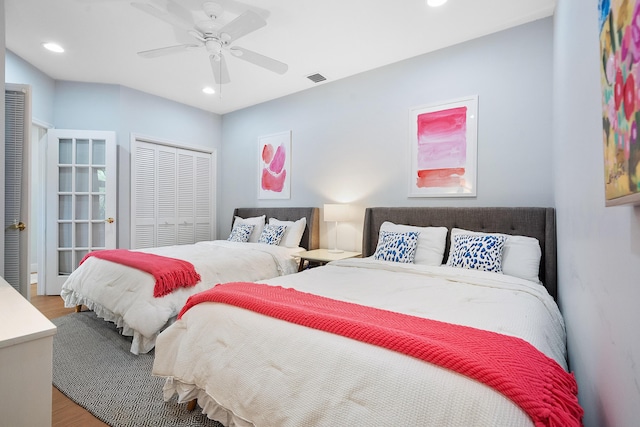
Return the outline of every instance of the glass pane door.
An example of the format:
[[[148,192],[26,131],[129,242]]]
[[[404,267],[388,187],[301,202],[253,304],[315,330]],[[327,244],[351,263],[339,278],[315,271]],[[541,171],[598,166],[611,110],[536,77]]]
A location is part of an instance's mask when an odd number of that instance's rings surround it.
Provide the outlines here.
[[[68,275],[72,273],[86,254],[91,251],[115,247],[115,219],[112,211],[115,207],[115,177],[109,181],[109,168],[113,167],[115,176],[115,167],[109,164],[111,158],[115,159],[115,135],[111,132],[51,130],[49,138],[49,148],[56,156],[49,156],[49,189],[53,185],[51,181],[56,182],[55,201],[57,216],[52,228],[54,232],[47,232],[47,294],[55,294]],[[52,158],[56,159],[57,163],[52,165]],[[47,202],[48,207],[53,205]]]

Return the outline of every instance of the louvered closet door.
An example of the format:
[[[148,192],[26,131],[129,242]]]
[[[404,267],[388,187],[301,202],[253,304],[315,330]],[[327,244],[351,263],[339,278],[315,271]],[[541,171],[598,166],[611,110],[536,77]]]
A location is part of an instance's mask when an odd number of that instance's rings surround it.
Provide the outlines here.
[[[157,180],[157,237],[156,246],[167,246],[177,244],[177,224],[178,220],[177,215],[176,192],[176,178],[177,154],[175,148],[158,145],[157,149],[158,157]]]
[[[194,153],[195,174],[194,196],[195,226],[194,224],[195,241],[206,241],[215,239],[214,229],[215,219],[215,196],[214,198],[215,182],[214,168],[215,162],[215,154]]]
[[[178,149],[178,178],[177,182],[178,216],[177,229],[178,233],[177,244],[186,244],[201,241],[212,240],[212,175],[212,159],[210,153],[203,153],[187,150]]]
[[[132,174],[132,216],[133,220],[131,244],[132,248],[142,248],[180,244],[188,244],[204,240],[213,240],[214,236],[214,193],[213,154],[173,147],[134,139],[133,145]]]
[[[4,209],[5,220],[4,227],[4,261],[3,268],[5,280],[25,297],[29,297],[28,233],[29,231],[27,221],[29,201],[29,185],[28,176],[29,152],[28,148],[30,119],[28,96],[27,90],[17,89],[10,89],[13,85],[7,85],[5,92],[5,148],[4,171],[5,186]]]
[[[194,223],[195,211],[194,194],[195,176],[194,157],[192,153],[184,150],[177,150],[178,163],[177,172],[177,210],[178,214],[177,229],[178,233],[177,238],[177,244],[186,244],[195,242],[194,231]]]
[[[157,151],[155,145],[140,142],[133,150],[132,173],[132,188],[131,195],[132,217],[133,221],[132,228],[132,248],[148,248],[156,246],[156,209],[155,205],[156,195],[156,189]]]

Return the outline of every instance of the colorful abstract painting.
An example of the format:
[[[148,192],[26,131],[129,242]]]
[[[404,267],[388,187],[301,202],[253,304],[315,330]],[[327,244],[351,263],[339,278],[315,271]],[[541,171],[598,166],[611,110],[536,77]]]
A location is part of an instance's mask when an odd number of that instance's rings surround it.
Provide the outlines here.
[[[638,137],[638,128],[640,100],[639,86],[640,76],[640,0],[599,0],[600,61],[603,111],[602,122],[603,127],[605,202],[607,206],[623,204],[640,204],[640,141]]]
[[[259,137],[259,188],[258,199],[286,199],[290,198],[290,173],[291,131]]]
[[[410,110],[411,132],[411,168],[409,197],[463,197],[476,195],[477,110],[477,96],[476,96],[433,105],[414,108]]]

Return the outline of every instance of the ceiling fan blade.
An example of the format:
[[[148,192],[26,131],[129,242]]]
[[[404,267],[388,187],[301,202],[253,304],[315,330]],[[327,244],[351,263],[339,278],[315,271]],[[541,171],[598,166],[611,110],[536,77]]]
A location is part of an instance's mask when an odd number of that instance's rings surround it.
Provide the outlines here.
[[[242,13],[247,10],[251,10],[259,15],[264,19],[268,19],[270,15],[270,11],[257,7],[258,6],[249,5],[243,2],[235,0],[216,0],[216,2],[222,6],[224,10],[228,11],[233,14],[238,15]]]
[[[193,44],[183,44],[181,45],[171,46],[138,52],[138,55],[144,58],[154,58],[167,55],[186,51],[195,48],[199,47],[199,45]]]
[[[288,65],[284,63],[241,47],[233,47],[229,49],[234,56],[238,58],[279,74],[284,74],[288,69]]]
[[[239,16],[220,29],[220,34],[224,34],[228,35],[229,39],[228,41],[234,41],[260,28],[264,27],[267,23],[262,17],[252,10],[247,10]]]
[[[218,84],[223,84],[230,83],[230,79],[224,55],[210,55],[210,61],[214,77],[214,81]]]
[[[190,13],[180,5],[171,0],[163,0],[162,3],[164,8],[157,3],[135,2],[131,2],[131,6],[143,11],[175,27],[187,30],[191,30],[193,28],[193,24]]]

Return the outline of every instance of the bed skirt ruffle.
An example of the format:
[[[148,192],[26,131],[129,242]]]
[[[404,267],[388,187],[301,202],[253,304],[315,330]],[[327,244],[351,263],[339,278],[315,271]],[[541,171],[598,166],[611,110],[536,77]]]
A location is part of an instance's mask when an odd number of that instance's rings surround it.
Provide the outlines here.
[[[145,354],[152,350],[155,346],[156,340],[158,333],[151,337],[147,337],[138,332],[133,329],[125,322],[123,317],[114,313],[103,306],[72,291],[63,289],[61,295],[65,303],[65,307],[70,308],[80,305],[84,305],[95,313],[97,317],[113,323],[119,328],[122,335],[132,337],[132,342],[130,350],[133,354]],[[172,323],[170,321],[165,327]]]
[[[221,405],[211,396],[195,385],[185,383],[171,377],[167,377],[163,389],[163,397],[165,401],[169,401],[176,394],[178,403],[187,403],[195,398],[203,412],[208,418],[223,424],[225,427],[254,427],[254,424],[244,419]],[[187,410],[186,405],[184,410]]]

